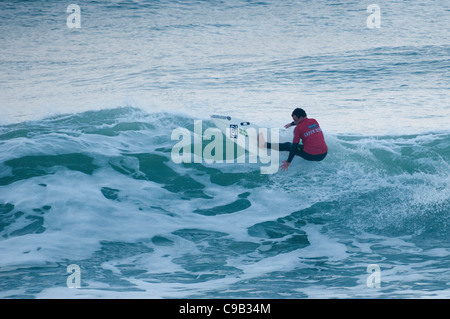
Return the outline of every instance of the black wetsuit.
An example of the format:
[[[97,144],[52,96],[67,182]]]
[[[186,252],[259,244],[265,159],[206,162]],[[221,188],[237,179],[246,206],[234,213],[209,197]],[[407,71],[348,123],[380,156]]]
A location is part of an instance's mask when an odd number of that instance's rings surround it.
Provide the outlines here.
[[[317,155],[312,155],[308,153],[306,153],[303,149],[303,145],[298,143],[296,143],[284,142],[286,143],[274,144],[274,149],[278,144],[278,150],[281,151],[289,151],[289,156],[287,160],[290,163],[295,155],[299,156],[306,160],[311,161],[321,161],[326,157],[327,153],[325,153]],[[267,148],[270,149],[272,148],[272,144],[268,142],[267,143]]]

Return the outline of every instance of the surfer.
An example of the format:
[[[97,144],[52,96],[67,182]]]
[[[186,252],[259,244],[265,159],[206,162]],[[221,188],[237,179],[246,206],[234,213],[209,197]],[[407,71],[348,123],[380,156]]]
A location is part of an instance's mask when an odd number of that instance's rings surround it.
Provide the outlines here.
[[[283,161],[283,164],[279,167],[283,171],[287,171],[295,155],[299,156],[308,161],[321,161],[326,157],[328,149],[327,145],[326,145],[323,133],[318,123],[315,119],[309,119],[305,111],[300,108],[296,108],[292,113],[293,122],[286,124],[285,129],[295,125],[293,142],[279,143],[278,144],[266,142],[261,132],[259,135],[258,142],[260,148],[277,149],[280,151],[289,151],[289,155],[287,161]],[[301,139],[304,144],[299,144]]]

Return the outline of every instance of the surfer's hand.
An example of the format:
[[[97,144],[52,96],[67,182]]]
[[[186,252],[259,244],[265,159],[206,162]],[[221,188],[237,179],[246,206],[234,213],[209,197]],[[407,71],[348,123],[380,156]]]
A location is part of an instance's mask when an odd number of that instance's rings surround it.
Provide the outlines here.
[[[290,162],[286,161],[283,161],[283,165],[280,166],[280,169],[283,171],[287,171],[289,166],[290,166]]]
[[[292,123],[289,123],[284,126],[286,129],[292,126]]]

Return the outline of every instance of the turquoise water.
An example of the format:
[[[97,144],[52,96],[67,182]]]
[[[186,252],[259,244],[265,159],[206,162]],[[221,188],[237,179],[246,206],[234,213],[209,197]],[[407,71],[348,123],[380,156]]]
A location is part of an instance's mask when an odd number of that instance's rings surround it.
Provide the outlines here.
[[[448,83],[449,79],[448,4],[441,0],[427,6],[417,2],[381,2],[381,29],[368,29],[366,23],[368,2],[230,1],[81,1],[81,28],[74,30],[66,27],[66,5],[51,1],[16,1],[0,4],[0,63],[1,67],[0,110],[0,298],[448,298],[450,277],[450,148]],[[279,127],[281,141],[291,141],[293,129],[283,130],[294,107],[301,106],[321,124],[330,151],[326,159],[318,164],[295,158],[287,173],[261,174],[261,163],[175,163],[170,155],[177,141],[170,138],[173,131],[182,127],[192,133],[192,144],[200,142],[194,136],[194,121],[202,120],[203,130],[214,127],[209,114],[230,114],[254,121],[264,127]],[[68,265],[80,266],[80,289],[68,289]],[[370,288],[368,268],[374,264],[380,267],[380,288]],[[280,153],[280,162],[288,155]],[[209,141],[202,140],[203,150]]]

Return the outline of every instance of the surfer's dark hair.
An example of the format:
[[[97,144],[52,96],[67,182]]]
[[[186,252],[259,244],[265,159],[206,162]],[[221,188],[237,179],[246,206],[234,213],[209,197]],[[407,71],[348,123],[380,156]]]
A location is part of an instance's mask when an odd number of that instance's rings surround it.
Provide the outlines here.
[[[301,108],[297,108],[292,112],[292,116],[295,115],[299,118],[301,117],[305,117],[306,119],[307,115],[306,112]]]

